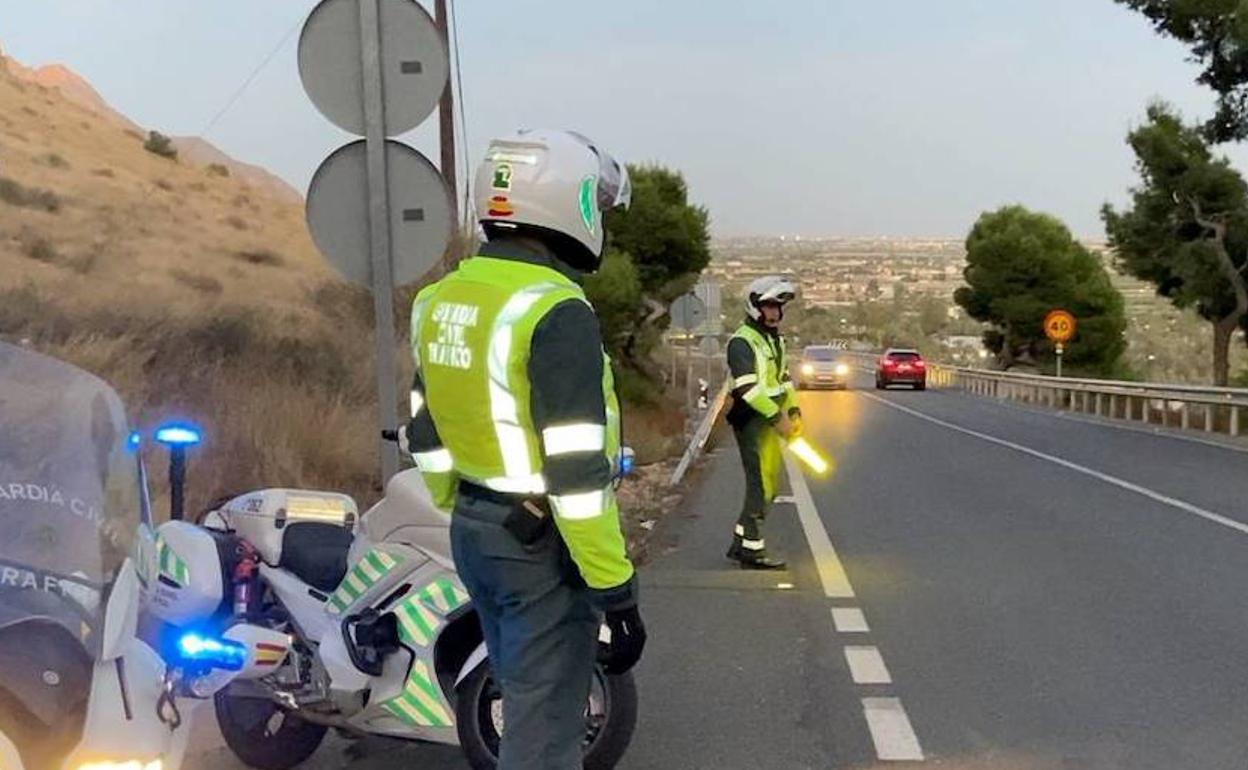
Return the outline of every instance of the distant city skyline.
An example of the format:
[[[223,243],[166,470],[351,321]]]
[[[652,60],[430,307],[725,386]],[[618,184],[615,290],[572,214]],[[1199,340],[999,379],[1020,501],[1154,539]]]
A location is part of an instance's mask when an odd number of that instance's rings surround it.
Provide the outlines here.
[[[968,0],[877,4],[839,0],[789,0],[783,8],[729,0],[708,14],[702,5],[648,0],[590,8],[570,0],[515,0],[507,4],[457,3],[467,130],[461,149],[474,162],[490,137],[524,125],[568,126],[584,131],[627,160],[670,165],[686,174],[694,201],[710,208],[714,235],[963,237],[980,212],[1016,202],[1058,216],[1082,239],[1104,239],[1098,213],[1103,202],[1123,203],[1136,178],[1125,136],[1154,98],[1169,100],[1191,119],[1210,114],[1213,95],[1193,83],[1196,71],[1182,46],[1155,36],[1145,20],[1109,0],[1055,0],[1003,3]],[[29,66],[61,61],[86,78],[114,107],[144,126],[175,134],[201,134],[237,159],[262,165],[303,190],[320,160],[349,138],[318,115],[301,90],[296,65],[296,35],[314,0],[216,0],[127,0],[124,13],[102,0],[0,0],[5,22],[0,48]],[[406,139],[436,159],[432,121]],[[1248,168],[1248,151],[1240,145],[1227,150],[1237,168]],[[270,53],[272,57],[239,94],[239,89]]]

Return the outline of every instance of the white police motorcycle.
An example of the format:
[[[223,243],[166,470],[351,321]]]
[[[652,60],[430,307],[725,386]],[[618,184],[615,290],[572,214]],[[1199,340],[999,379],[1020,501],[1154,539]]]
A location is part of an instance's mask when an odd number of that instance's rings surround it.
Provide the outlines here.
[[[227,745],[244,764],[264,770],[286,770],[311,757],[330,728],[355,736],[375,735],[460,746],[474,769],[495,768],[503,725],[501,695],[493,680],[479,624],[451,557],[448,516],[435,509],[418,469],[398,472],[388,483],[385,497],[361,517],[352,498],[335,493],[290,489],[267,489],[234,496],[211,506],[196,522],[171,521],[158,531],[164,562],[184,578],[162,617],[185,628],[247,644],[262,675],[235,678],[215,697],[218,722]],[[612,769],[626,750],[635,726],[637,703],[632,675],[612,676],[597,668],[586,707],[585,768]]]
[[[0,767],[4,770],[178,770],[186,750],[191,713],[249,664],[243,644],[193,636],[175,640],[167,659],[137,635],[138,619],[146,600],[159,598],[158,544],[153,536],[145,478],[135,435],[131,434],[120,397],[105,382],[80,369],[20,347],[0,342]]]

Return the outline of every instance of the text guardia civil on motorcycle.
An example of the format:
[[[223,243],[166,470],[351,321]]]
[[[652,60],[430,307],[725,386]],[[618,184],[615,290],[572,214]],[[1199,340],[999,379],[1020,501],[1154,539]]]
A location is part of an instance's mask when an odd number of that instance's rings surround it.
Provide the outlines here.
[[[177,591],[169,593],[165,618],[171,622],[243,642],[258,652],[254,664],[265,668],[256,677],[236,678],[215,697],[218,720],[228,746],[245,764],[266,770],[294,767],[314,753],[329,727],[354,735],[371,734],[461,746],[474,768],[494,768],[503,725],[500,694],[493,681],[480,627],[450,555],[449,518],[434,507],[418,470],[410,469],[392,477],[382,500],[361,518],[352,499],[337,493],[271,488],[236,496],[204,513],[199,524],[168,522],[158,530],[161,544],[185,570]],[[613,768],[630,741],[636,718],[636,693],[631,675],[611,676],[597,670],[586,707],[585,767]]]
[[[221,640],[188,636],[164,658],[137,634],[139,612],[168,572],[177,580],[179,569],[159,561],[159,545],[153,535],[138,437],[130,432],[121,400],[109,385],[87,372],[29,350],[0,342],[0,567],[0,767],[4,770],[177,770],[185,753],[191,714],[232,677],[250,665],[247,648]]]

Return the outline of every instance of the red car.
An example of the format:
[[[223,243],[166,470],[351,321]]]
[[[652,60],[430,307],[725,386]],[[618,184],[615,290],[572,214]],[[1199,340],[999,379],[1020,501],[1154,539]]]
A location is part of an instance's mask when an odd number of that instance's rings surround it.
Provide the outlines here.
[[[919,352],[912,349],[893,348],[886,351],[878,361],[876,373],[876,389],[884,389],[892,385],[909,385],[916,390],[926,390],[926,364]]]

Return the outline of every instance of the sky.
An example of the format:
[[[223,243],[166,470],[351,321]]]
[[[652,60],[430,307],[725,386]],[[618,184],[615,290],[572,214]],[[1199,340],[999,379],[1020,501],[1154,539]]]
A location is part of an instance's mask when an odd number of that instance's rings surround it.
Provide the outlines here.
[[[1108,0],[781,0],[770,2],[668,0],[455,0],[467,135],[461,138],[470,163],[478,161],[490,137],[524,126],[576,128],[627,161],[660,163],[684,172],[693,201],[709,208],[714,235],[865,236],[964,236],[980,212],[1015,202],[1056,215],[1081,237],[1104,237],[1098,211],[1105,201],[1122,204],[1136,177],[1124,134],[1141,120],[1148,101],[1162,97],[1193,119],[1210,114],[1214,98],[1197,84],[1184,47],[1157,36],[1142,18]],[[63,62],[86,78],[116,108],[144,126],[175,134],[202,134],[234,157],[267,167],[303,190],[325,155],[350,138],[319,115],[302,90],[296,60],[298,31],[316,0],[0,0],[0,50],[28,65]],[[433,117],[404,139],[437,160]],[[1228,151],[1238,168],[1248,169],[1248,150],[1235,146]]]

